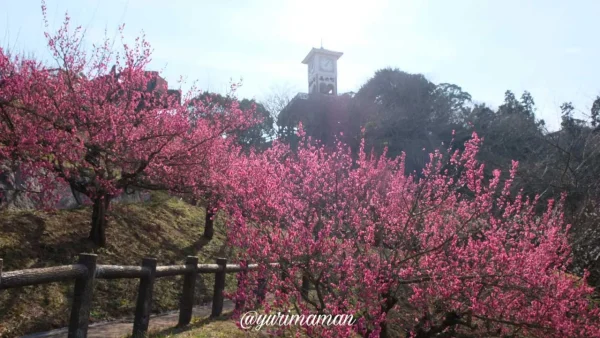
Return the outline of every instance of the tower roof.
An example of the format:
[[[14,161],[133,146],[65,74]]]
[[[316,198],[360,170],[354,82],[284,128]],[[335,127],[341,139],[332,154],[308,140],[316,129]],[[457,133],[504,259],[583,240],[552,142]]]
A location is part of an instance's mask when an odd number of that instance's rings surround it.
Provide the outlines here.
[[[322,48],[312,48],[311,50],[302,62],[304,64],[308,64],[310,60],[314,57],[315,54],[323,54],[331,56],[333,56],[336,60],[340,58],[343,54],[342,52],[337,52],[325,49],[321,47]]]

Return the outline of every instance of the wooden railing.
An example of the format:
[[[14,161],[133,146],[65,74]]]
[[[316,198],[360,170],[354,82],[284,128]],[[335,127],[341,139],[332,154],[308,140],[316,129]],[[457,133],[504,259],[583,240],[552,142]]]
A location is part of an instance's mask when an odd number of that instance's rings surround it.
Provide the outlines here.
[[[216,264],[198,264],[198,257],[188,256],[184,265],[157,266],[157,258],[144,258],[140,266],[96,265],[97,255],[93,254],[81,253],[77,264],[43,268],[30,269],[2,272],[3,260],[0,258],[0,290],[70,280],[75,280],[74,291],[68,330],[68,338],[83,338],[87,337],[88,326],[93,290],[94,279],[140,279],[137,297],[132,337],[145,337],[148,330],[152,300],[153,287],[155,279],[160,277],[183,275],[183,291],[180,299],[178,327],[190,324],[194,302],[194,291],[197,273],[215,273],[215,279],[213,292],[211,318],[222,315],[226,273],[238,272],[243,273],[258,269],[258,264],[248,264],[245,268],[239,264],[227,264],[227,258],[216,258]],[[259,284],[259,296],[264,298],[265,287],[263,279]],[[278,266],[274,262],[271,266]]]

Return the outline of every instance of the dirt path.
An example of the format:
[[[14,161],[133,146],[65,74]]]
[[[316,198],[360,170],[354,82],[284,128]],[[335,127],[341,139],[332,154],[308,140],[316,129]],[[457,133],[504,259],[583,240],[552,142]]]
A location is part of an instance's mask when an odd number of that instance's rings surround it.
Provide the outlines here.
[[[88,338],[121,338],[132,333],[133,325],[133,319],[123,321],[107,322],[91,324],[88,329]],[[155,331],[176,326],[178,321],[178,311],[173,311],[168,313],[150,317],[149,331]],[[55,330],[27,335],[22,338],[36,338],[49,337],[58,338],[67,337],[67,327]],[[205,317],[210,315],[211,311],[211,304],[200,306],[193,308],[193,317]],[[234,306],[231,301],[225,299],[223,310],[226,311],[233,310]]]

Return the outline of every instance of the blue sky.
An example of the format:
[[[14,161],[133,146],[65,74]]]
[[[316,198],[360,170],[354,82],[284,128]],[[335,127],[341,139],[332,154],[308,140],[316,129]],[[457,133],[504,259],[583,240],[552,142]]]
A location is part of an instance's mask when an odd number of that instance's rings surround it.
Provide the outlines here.
[[[296,91],[307,92],[306,67],[300,63],[311,47],[319,47],[322,39],[325,48],[343,52],[338,64],[339,92],[355,91],[378,69],[391,65],[412,73],[421,73],[435,83],[448,82],[457,84],[470,93],[476,101],[496,106],[502,102],[505,90],[511,89],[519,96],[524,89],[530,91],[536,101],[539,117],[545,119],[550,128],[555,129],[560,123],[559,105],[571,100],[579,111],[587,114],[596,95],[600,95],[600,50],[598,20],[600,1],[441,1],[351,1],[301,0],[242,1],[226,0],[204,1],[78,0],[48,0],[47,4],[51,29],[59,26],[66,11],[87,30],[86,40],[90,43],[101,39],[106,29],[111,38],[120,23],[126,23],[126,37],[131,40],[143,30],[154,49],[152,66],[173,84],[182,75],[190,81],[197,80],[200,88],[224,93],[230,81],[244,80],[237,96],[262,99],[275,87],[286,87]],[[35,0],[0,0],[0,46],[47,58],[40,2]]]

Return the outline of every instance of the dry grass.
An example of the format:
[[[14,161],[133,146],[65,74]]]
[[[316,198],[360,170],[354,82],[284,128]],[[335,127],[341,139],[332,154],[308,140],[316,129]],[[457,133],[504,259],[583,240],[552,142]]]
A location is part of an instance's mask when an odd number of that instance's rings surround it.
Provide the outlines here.
[[[226,314],[218,318],[213,319],[207,318],[195,318],[190,325],[184,328],[174,328],[168,329],[158,332],[151,332],[148,337],[149,338],[217,338],[257,337],[264,337],[266,336],[259,333],[250,331],[243,331],[239,329],[234,321],[230,319],[230,314]]]
[[[240,338],[252,338],[275,337],[307,337],[306,335],[299,332],[298,328],[288,328],[283,332],[279,331],[275,328],[263,327],[259,331],[251,329],[247,330],[243,330],[239,328],[231,317],[231,312],[218,318],[195,318],[189,326],[182,328],[172,328],[157,332],[150,332],[148,338]]]
[[[106,248],[96,249],[87,239],[91,214],[91,207],[51,212],[33,211],[4,211],[0,213],[0,258],[4,259],[4,271],[61,265],[74,263],[81,252],[93,252],[98,254],[98,264],[138,265],[143,257],[149,256],[158,258],[159,265],[181,264],[187,255],[197,255],[200,261],[213,263],[216,256],[226,256],[229,250],[226,244],[224,231],[219,221],[215,222],[215,236],[209,243],[202,239],[204,209],[157,192],[150,202],[142,203],[113,205],[110,212]],[[0,291],[0,336],[13,336],[67,326],[73,282],[64,282]],[[138,280],[108,280],[96,281],[91,317],[92,322],[133,316]],[[181,289],[181,277],[165,277],[157,280],[154,293],[153,312],[158,313],[177,308]],[[199,303],[209,301],[215,276],[211,275],[199,275],[196,298]],[[233,288],[235,276],[228,275],[228,288]]]

